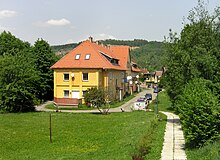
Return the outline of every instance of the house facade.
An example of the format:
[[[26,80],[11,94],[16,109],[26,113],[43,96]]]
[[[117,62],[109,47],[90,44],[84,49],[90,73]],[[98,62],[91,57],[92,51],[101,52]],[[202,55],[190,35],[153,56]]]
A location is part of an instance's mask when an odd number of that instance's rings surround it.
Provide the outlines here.
[[[126,77],[130,74],[129,69],[131,68],[130,63],[129,46],[107,46],[101,45],[95,42],[94,43],[91,37],[90,39],[83,42],[69,53],[62,58],[56,63],[51,67],[54,71],[54,102],[60,105],[76,105],[83,102],[84,95],[89,88],[96,87],[101,87],[106,89],[111,92],[111,96],[115,99],[121,99],[126,92],[128,92],[128,85],[126,82]]]

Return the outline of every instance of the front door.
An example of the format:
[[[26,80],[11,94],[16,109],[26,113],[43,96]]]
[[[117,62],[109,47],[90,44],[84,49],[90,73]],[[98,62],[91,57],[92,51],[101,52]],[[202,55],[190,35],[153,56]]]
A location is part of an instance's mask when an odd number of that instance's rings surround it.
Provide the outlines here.
[[[80,97],[80,92],[76,90],[73,90],[72,93],[72,98],[76,98],[79,99]]]

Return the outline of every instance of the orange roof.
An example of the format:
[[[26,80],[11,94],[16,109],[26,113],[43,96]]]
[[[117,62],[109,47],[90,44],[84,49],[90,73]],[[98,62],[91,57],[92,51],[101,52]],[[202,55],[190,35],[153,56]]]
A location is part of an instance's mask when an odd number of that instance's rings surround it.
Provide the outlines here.
[[[156,71],[155,74],[157,76],[162,76],[163,72],[164,71]]]
[[[148,70],[144,68],[145,69],[141,69],[142,73],[146,74],[150,72]]]
[[[116,57],[116,55],[106,46],[102,46],[95,43],[93,43],[88,40],[85,41],[80,44],[80,45],[75,48],[69,53],[62,58],[51,67],[51,68],[55,69],[60,68],[97,68],[108,69],[123,70],[127,70],[127,67],[121,65],[121,61],[120,57]],[[107,57],[119,60],[119,65],[114,65],[105,57]],[[90,54],[90,56],[89,60],[85,60],[86,54]],[[80,58],[78,60],[76,59],[75,58],[77,54],[80,54]]]
[[[114,55],[118,57],[120,59],[119,64],[120,66],[128,68],[126,67],[128,67],[127,65],[129,58],[129,51],[130,47],[128,46],[110,46],[110,50],[112,51]]]
[[[133,67],[132,66],[132,71],[135,72],[141,72],[141,69]]]

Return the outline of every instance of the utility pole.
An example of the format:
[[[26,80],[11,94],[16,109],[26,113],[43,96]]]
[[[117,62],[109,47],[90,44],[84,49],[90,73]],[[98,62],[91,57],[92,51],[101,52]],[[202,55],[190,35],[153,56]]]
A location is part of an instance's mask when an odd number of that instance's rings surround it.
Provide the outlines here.
[[[156,114],[158,117],[158,90],[159,92],[158,85],[158,75],[157,78],[157,90],[156,103]]]
[[[50,128],[49,126],[50,134],[50,143],[52,143],[52,127],[51,122],[52,124],[51,118],[51,114],[50,112],[49,120],[49,124]]]

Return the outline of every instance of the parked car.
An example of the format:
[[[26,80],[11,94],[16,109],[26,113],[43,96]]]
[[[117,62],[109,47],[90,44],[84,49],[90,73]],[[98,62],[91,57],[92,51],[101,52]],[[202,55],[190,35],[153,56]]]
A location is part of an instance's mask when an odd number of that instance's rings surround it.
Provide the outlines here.
[[[143,96],[139,98],[139,100],[138,98],[136,102],[134,102],[133,109],[135,110],[139,110],[146,109],[146,108],[148,104],[148,103],[145,97]]]
[[[148,93],[146,94],[145,95],[146,100],[152,100],[152,94]]]
[[[141,96],[138,100],[137,98],[137,102],[146,102],[148,100],[144,97],[146,96]]]
[[[162,89],[157,87],[155,87],[153,92],[155,93],[159,93]]]

